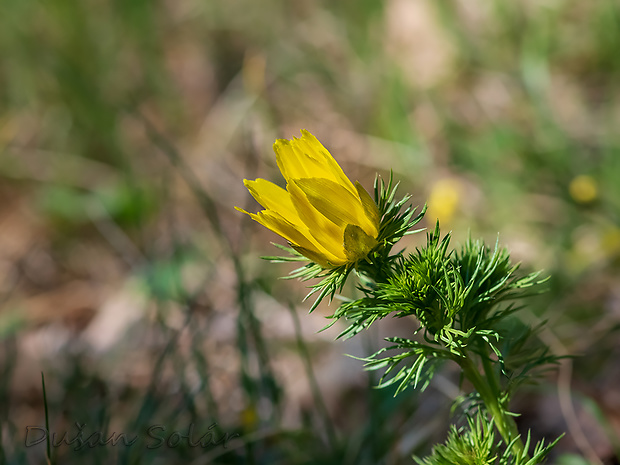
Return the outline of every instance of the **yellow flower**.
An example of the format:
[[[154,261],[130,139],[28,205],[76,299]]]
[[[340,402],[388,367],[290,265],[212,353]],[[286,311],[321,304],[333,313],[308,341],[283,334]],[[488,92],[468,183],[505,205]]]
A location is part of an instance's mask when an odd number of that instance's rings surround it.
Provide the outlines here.
[[[255,214],[236,208],[245,213],[264,226],[286,239],[294,249],[316,263],[324,267],[335,267],[343,265],[350,265],[363,258],[377,245],[380,223],[380,213],[374,201],[358,182],[354,184],[349,180],[332,156],[315,137],[306,130],[302,130],[302,138],[278,139],[273,145],[279,168],[287,183],[286,190],[264,179],[243,180],[253,197],[266,209]]]
[[[569,183],[569,192],[572,198],[579,203],[585,204],[594,201],[598,195],[598,189],[596,181],[593,177],[586,175],[578,175]]]
[[[462,194],[462,187],[459,181],[455,179],[448,178],[437,181],[432,187],[428,202],[428,217],[437,219],[445,223],[450,223],[453,219],[459,205]]]

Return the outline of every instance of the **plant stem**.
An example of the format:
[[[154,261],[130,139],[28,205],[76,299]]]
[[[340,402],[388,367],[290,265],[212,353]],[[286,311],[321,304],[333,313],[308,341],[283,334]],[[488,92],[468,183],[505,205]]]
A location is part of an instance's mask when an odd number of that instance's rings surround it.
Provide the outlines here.
[[[464,353],[459,362],[465,376],[473,385],[476,390],[480,395],[488,411],[491,415],[498,430],[507,445],[514,441],[512,447],[516,455],[522,456],[528,452],[524,450],[524,445],[520,437],[515,421],[505,410],[500,404],[501,392],[496,376],[489,362],[483,358],[484,378],[480,373],[473,361]]]

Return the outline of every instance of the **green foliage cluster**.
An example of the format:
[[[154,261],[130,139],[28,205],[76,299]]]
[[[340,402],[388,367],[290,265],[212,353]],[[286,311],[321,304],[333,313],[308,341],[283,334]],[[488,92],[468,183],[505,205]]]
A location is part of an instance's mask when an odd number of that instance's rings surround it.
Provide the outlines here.
[[[474,417],[468,417],[466,428],[458,428],[452,424],[445,443],[434,447],[431,455],[422,459],[414,457],[415,461],[420,465],[532,465],[542,463],[552,448],[560,438],[545,446],[543,440],[536,445],[531,458],[522,452],[514,453],[510,443],[506,448],[501,439],[497,441],[492,425],[479,414]],[[523,449],[528,450],[530,443],[529,433]]]
[[[518,266],[511,264],[508,252],[497,245],[493,251],[481,242],[468,241],[459,251],[449,250],[450,236],[440,237],[439,224],[427,235],[427,245],[406,257],[400,255],[394,260],[388,280],[360,288],[365,297],[342,304],[331,318],[351,321],[338,337],[351,337],[380,319],[390,316],[398,318],[413,317],[419,321],[419,339],[389,338],[394,345],[375,354],[368,360],[370,368],[387,368],[385,376],[390,375],[397,366],[408,357],[414,357],[413,367],[403,367],[388,383],[401,382],[397,392],[403,391],[411,381],[415,387],[421,379],[426,387],[434,371],[426,364],[433,364],[440,360],[453,360],[459,363],[467,350],[501,367],[502,374],[513,383],[523,382],[531,369],[554,361],[543,346],[537,348],[533,330],[526,328],[512,315],[521,308],[513,301],[526,295],[523,290],[543,282],[538,280],[539,272],[522,277],[516,277]],[[390,349],[401,349],[401,354],[378,360],[380,354]]]
[[[482,242],[469,239],[459,250],[450,249],[450,234],[442,238],[438,221],[433,231],[427,233],[427,244],[410,254],[389,254],[390,247],[380,261],[373,261],[372,254],[365,268],[357,268],[358,273],[364,275],[358,288],[364,296],[341,304],[330,318],[350,322],[338,337],[349,338],[368,328],[374,322],[389,316],[396,318],[414,318],[419,325],[410,338],[387,337],[386,341],[392,344],[364,359],[368,370],[384,369],[379,388],[398,384],[394,395],[401,394],[410,386],[424,390],[430,383],[438,367],[448,359],[461,367],[462,377],[471,382],[475,390],[472,398],[477,397],[478,421],[469,423],[470,430],[461,440],[454,429],[445,445],[437,448],[428,464],[453,463],[487,464],[495,460],[488,455],[500,448],[487,434],[496,426],[506,447],[500,463],[539,464],[552,446],[544,447],[542,442],[536,445],[533,457],[529,456],[529,437],[524,445],[509,408],[511,396],[517,386],[532,378],[536,368],[545,368],[559,358],[549,354],[547,348],[532,337],[535,331],[523,325],[515,325],[514,315],[522,306],[520,301],[534,286],[542,283],[537,272],[518,278],[518,265],[512,265],[508,252],[496,243],[493,251]],[[393,209],[385,209],[385,205],[393,205],[394,192],[381,191],[386,198],[377,200],[382,207],[383,219],[391,224],[396,216]],[[397,239],[384,238],[385,243],[392,245],[405,234],[401,228],[394,228],[398,233]],[[317,288],[330,289],[331,283],[323,281]],[[397,352],[385,357],[384,352]],[[405,202],[396,203],[400,209]],[[463,459],[471,455],[471,462]],[[329,272],[339,274],[339,269]],[[404,211],[410,216],[411,209]],[[349,275],[347,270],[342,279]]]

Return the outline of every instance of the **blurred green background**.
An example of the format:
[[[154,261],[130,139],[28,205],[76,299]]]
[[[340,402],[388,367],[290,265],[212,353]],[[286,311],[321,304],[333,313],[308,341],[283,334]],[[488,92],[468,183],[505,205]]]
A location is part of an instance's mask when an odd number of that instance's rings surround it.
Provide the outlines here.
[[[382,346],[384,335],[409,334],[413,328],[390,320],[355,340],[333,342],[337,329],[319,333],[332,309],[326,306],[307,316],[304,283],[277,280],[292,268],[259,260],[282,240],[232,209],[234,205],[257,211],[241,179],[262,177],[282,183],[271,147],[275,138],[291,138],[305,127],[320,139],[350,176],[370,189],[376,173],[393,175],[415,205],[430,204],[425,226],[439,222],[460,243],[469,235],[505,245],[526,270],[543,269],[551,278],[548,293],[531,300],[522,317],[530,324],[549,321],[541,335],[555,353],[577,355],[514,401],[521,429],[531,428],[534,438],[554,438],[567,430],[550,463],[618,463],[620,429],[620,4],[615,0],[555,0],[512,2],[499,0],[281,1],[3,0],[0,18],[0,407],[0,464],[44,463],[45,444],[27,447],[27,426],[45,425],[40,373],[45,374],[50,430],[72,439],[83,426],[84,440],[99,431],[140,436],[135,446],[62,444],[52,450],[58,463],[385,464],[407,464],[446,436],[451,401],[458,395],[458,375],[449,367],[424,394],[371,389],[377,379],[344,353],[363,356]],[[239,436],[224,446],[193,447],[185,440],[150,450],[146,427],[164,424],[166,438],[194,424],[195,440],[208,431]],[[403,245],[422,244],[420,234]]]

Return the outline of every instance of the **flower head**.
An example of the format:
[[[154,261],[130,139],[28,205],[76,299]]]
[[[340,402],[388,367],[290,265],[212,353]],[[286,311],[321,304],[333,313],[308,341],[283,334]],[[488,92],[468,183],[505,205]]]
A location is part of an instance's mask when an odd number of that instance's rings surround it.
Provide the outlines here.
[[[278,139],[274,144],[278,167],[286,181],[286,190],[265,179],[243,180],[253,197],[266,209],[255,214],[236,208],[287,240],[293,248],[306,257],[325,268],[351,265],[366,257],[378,243],[381,216],[378,207],[368,193],[358,182],[352,183],[325,147],[308,131],[302,130],[302,138]]]
[[[583,204],[587,204],[593,202],[598,197],[598,187],[594,178],[588,175],[578,175],[569,183],[569,192],[572,198],[577,202]]]

